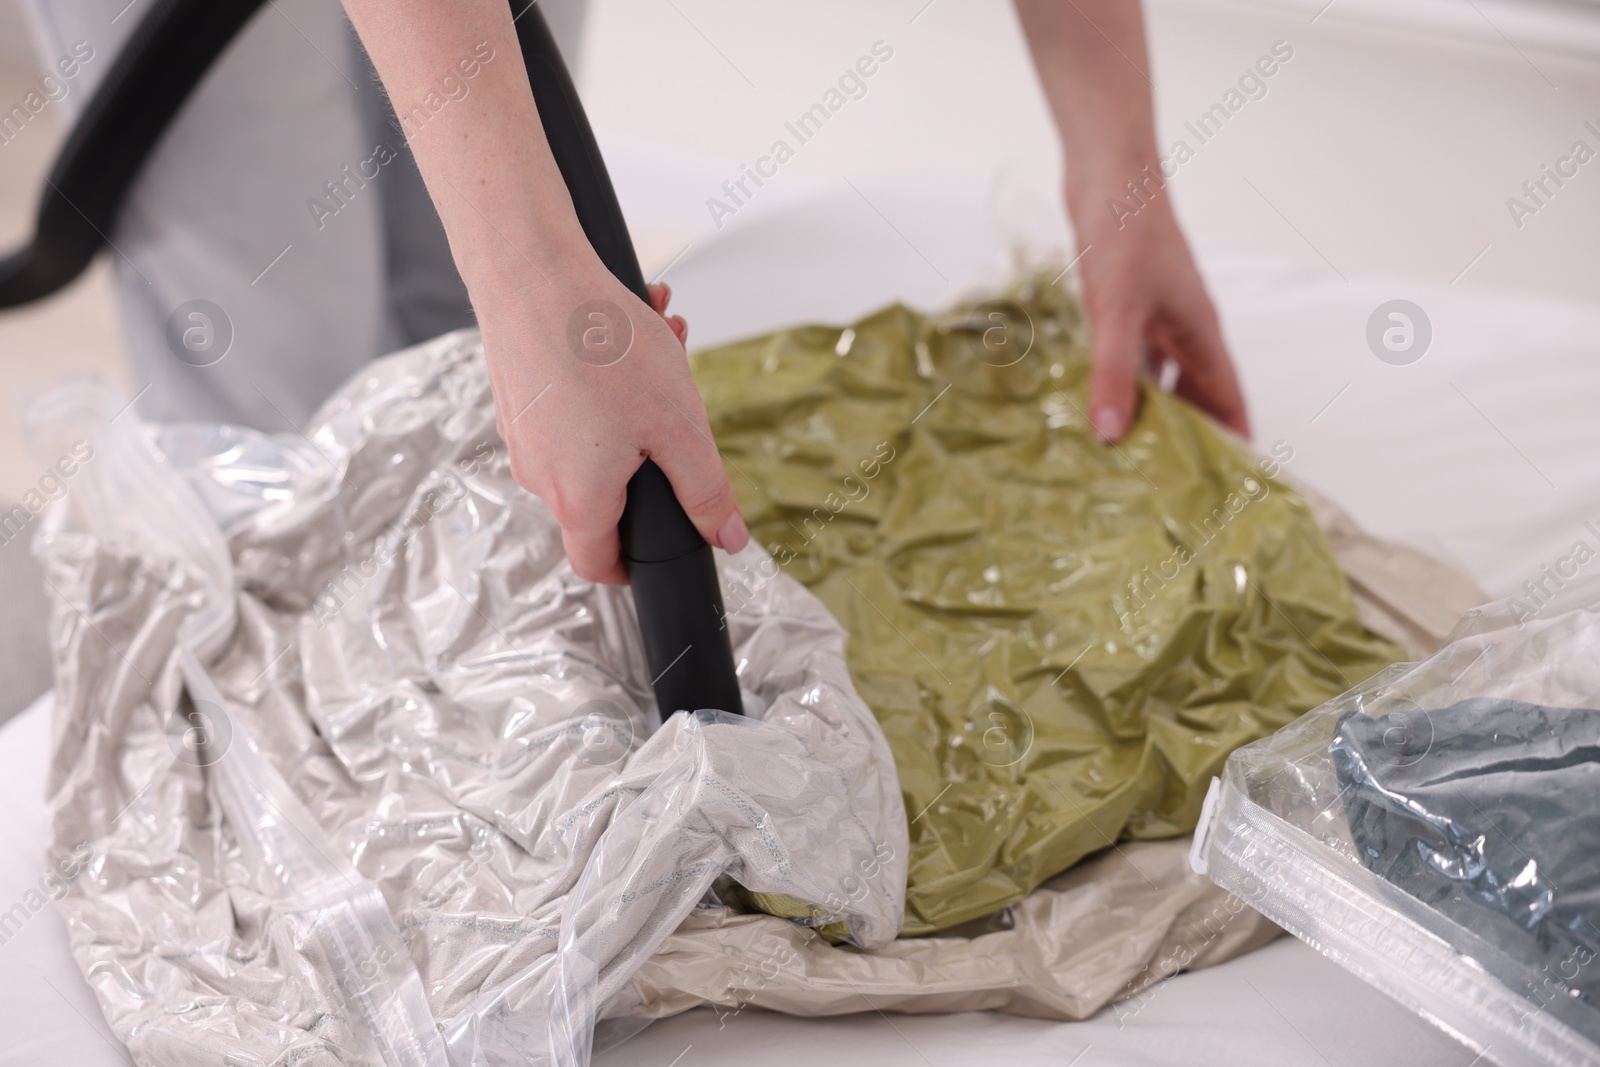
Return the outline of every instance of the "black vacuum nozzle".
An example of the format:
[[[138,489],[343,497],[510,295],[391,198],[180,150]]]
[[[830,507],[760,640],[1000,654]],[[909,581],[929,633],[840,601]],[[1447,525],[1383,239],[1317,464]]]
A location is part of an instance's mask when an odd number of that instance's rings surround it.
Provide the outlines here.
[[[742,714],[742,703],[712,548],[702,538],[678,502],[669,481],[657,465],[647,459],[628,484],[628,496],[619,531],[657,701],[664,716],[676,710],[711,708]]]

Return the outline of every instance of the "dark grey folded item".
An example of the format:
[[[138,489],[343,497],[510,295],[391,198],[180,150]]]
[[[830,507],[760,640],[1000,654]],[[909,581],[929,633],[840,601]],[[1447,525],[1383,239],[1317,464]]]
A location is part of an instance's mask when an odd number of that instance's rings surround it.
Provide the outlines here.
[[[1477,697],[1438,710],[1419,709],[1374,717],[1355,712],[1340,721],[1330,747],[1352,835],[1362,863],[1371,871],[1483,940],[1547,976],[1550,989],[1600,1008],[1600,710],[1556,707]]]

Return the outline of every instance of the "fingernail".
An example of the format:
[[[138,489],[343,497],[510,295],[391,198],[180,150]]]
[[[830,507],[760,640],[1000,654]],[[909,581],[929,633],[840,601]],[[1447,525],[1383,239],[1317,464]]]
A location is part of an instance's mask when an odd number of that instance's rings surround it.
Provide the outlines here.
[[[717,544],[725,550],[731,553],[740,552],[749,543],[749,532],[741,515],[736,511],[718,530],[716,536]]]
[[[1109,442],[1119,440],[1125,429],[1124,419],[1120,411],[1109,405],[1102,405],[1094,410],[1092,420],[1095,430],[1102,441]]]

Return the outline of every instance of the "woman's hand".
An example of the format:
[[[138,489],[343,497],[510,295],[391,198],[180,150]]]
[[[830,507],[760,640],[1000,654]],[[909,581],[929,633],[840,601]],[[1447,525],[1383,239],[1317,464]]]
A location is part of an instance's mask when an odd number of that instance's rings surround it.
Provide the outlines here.
[[[1102,440],[1120,440],[1135,416],[1138,378],[1147,348],[1156,367],[1173,360],[1181,371],[1177,392],[1243,436],[1250,434],[1243,398],[1211,304],[1175,219],[1156,150],[1147,49],[1139,0],[1014,0],[1066,156],[1067,204],[1078,238],[1093,359],[1089,416]]]
[[[1131,216],[1112,212],[1107,206],[1118,192],[1117,202],[1131,201],[1124,189],[1068,199],[1078,208],[1073,224],[1085,253],[1079,262],[1092,345],[1092,370],[1089,396],[1090,418],[1102,440],[1119,441],[1136,415],[1139,373],[1146,366],[1157,370],[1170,361],[1180,370],[1176,392],[1245,438],[1251,435],[1244,400],[1220,330],[1217,315],[1164,193]]]
[[[663,469],[688,515],[708,542],[732,552],[743,549],[749,538],[712,437],[704,406],[692,380],[685,355],[686,326],[682,317],[665,315],[670,289],[652,285],[649,309],[595,262],[594,268],[521,293],[511,304],[478,307],[495,399],[498,429],[509,450],[512,472],[518,483],[544,500],[561,526],[566,551],[575,574],[591,580],[621,585],[627,581],[617,533],[629,479],[647,456]]]
[[[685,360],[683,319],[664,319],[667,291],[655,290],[648,308],[607,272],[585,238],[539,120],[508,4],[496,0],[344,0],[399,115],[424,114],[405,130],[439,214],[482,330],[500,432],[517,482],[546,500],[559,523],[573,572],[594,581],[626,583],[617,528],[630,478],[648,456],[661,467],[692,521],[709,543],[737,552],[749,540]],[[413,104],[438,99],[439,84],[468,85],[448,102],[414,113]]]

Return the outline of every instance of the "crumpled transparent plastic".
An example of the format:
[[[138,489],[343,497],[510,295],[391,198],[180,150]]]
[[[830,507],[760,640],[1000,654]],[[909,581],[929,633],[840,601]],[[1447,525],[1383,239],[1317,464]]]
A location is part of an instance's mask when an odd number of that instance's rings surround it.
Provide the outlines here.
[[[1499,1064],[1569,1067],[1600,1061],[1600,856],[1595,816],[1600,796],[1600,584],[1592,579],[1470,611],[1445,647],[1423,662],[1396,665],[1274,734],[1234,752],[1208,798],[1194,853],[1196,867],[1274,921]]]
[[[1259,461],[1185,400],[1143,383],[1137,417],[1114,449],[1098,440],[1089,422],[1090,341],[1080,302],[1049,273],[1023,277],[1007,295],[928,315],[894,305],[842,328],[805,325],[691,355],[691,366],[750,532],[848,629],[850,673],[887,735],[913,819],[905,935],[947,930],[1021,901],[1040,884],[1116,840],[1170,838],[1193,830],[1207,786],[1228,755],[1403,657],[1403,651],[1370,629],[1308,501],[1282,480],[1295,449],[1281,440]]]
[[[379,361],[334,397],[299,442],[226,427],[143,427],[108,385],[82,380],[37,402],[30,423],[37,447],[82,435],[95,449],[37,543],[57,603],[51,859],[89,854],[61,903],[77,959],[117,1035],[141,1063],[293,1062],[455,1065],[587,1063],[596,1023],[636,1008],[631,976],[701,902],[730,886],[808,905],[799,921],[866,949],[892,941],[903,922],[907,824],[892,758],[880,728],[849,682],[842,629],[811,594],[785,576],[764,577],[764,551],[752,545],[723,574],[742,610],[728,617],[748,716],[708,710],[659,722],[628,593],[578,580],[566,565],[555,520],[509,476],[476,333],[459,333]]]

